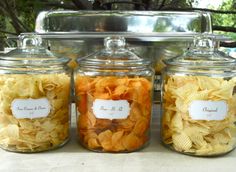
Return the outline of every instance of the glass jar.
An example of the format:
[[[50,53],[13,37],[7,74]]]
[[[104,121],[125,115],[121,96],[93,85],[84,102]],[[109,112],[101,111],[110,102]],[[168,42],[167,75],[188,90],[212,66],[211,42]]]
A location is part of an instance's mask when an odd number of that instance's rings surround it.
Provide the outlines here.
[[[77,108],[77,132],[80,143],[86,148],[94,151],[107,152],[129,152],[137,150],[141,148],[149,142],[150,124],[152,109],[153,79],[154,75],[154,71],[150,64],[151,62],[146,59],[143,59],[137,56],[133,53],[125,49],[125,39],[121,37],[109,37],[105,39],[105,49],[95,53],[79,61],[79,67],[75,75],[75,88]]]
[[[230,57],[224,56],[218,51],[214,47],[213,39],[204,35],[200,35],[195,38],[194,43],[194,47],[183,55],[175,58],[164,61],[167,65],[162,77],[162,127],[161,129],[162,141],[165,145],[178,152],[191,155],[200,156],[215,156],[224,154],[229,152],[235,148],[236,134],[236,96],[235,92],[236,78],[236,72],[235,68],[236,64],[236,59]]]
[[[7,150],[17,152],[38,152],[56,148],[65,144],[69,137],[70,116],[69,113],[70,91],[70,71],[66,69],[66,64],[69,60],[65,58],[57,58],[49,51],[40,46],[41,44],[41,38],[34,34],[25,34],[20,36],[21,46],[18,48],[0,57],[0,147]]]

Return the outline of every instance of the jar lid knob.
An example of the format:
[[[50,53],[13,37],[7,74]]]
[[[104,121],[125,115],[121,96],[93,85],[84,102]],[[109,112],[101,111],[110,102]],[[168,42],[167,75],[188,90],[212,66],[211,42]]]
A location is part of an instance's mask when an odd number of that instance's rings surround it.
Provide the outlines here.
[[[19,38],[20,42],[20,46],[22,49],[35,48],[41,47],[42,42],[42,38],[38,35],[34,33],[24,33],[20,34]]]
[[[106,48],[106,49],[110,50],[121,49],[125,48],[125,46],[126,42],[125,44],[125,38],[123,37],[116,36],[112,37],[108,37],[104,39],[104,45]]]
[[[200,34],[194,37],[194,44],[193,49],[198,51],[202,53],[203,51],[208,52],[213,52],[214,50],[214,36],[205,34]]]

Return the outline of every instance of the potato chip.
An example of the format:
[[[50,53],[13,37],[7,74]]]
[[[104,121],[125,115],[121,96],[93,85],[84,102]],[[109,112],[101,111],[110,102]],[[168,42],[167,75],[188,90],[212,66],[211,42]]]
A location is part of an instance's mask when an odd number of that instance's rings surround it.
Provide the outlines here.
[[[13,124],[9,124],[6,128],[2,128],[0,131],[0,138],[4,139],[6,138],[11,139],[15,139],[19,138],[19,127],[17,125]]]
[[[98,136],[94,131],[91,130],[87,131],[84,135],[84,142],[87,143],[89,142],[87,141],[91,138],[93,138],[97,139],[98,137]]]
[[[56,124],[51,122],[52,121],[44,121],[46,122],[42,123],[42,126],[41,126],[43,130],[50,133],[52,131],[56,128]]]
[[[122,139],[124,135],[124,131],[116,131],[118,132],[114,132],[112,136],[112,147],[113,147],[112,149],[116,152],[125,150],[125,148],[123,144],[122,143]]]
[[[122,141],[123,146],[129,151],[130,151],[140,148],[143,143],[142,139],[141,139],[135,135],[135,134],[131,132],[131,133],[125,136],[124,135],[124,139]]]
[[[96,130],[102,130],[112,128],[112,121],[108,119],[101,119],[97,118],[97,120],[95,117],[96,121],[94,128],[96,128]]]
[[[112,149],[112,132],[109,130],[105,130],[107,131],[102,132],[98,135],[98,139],[102,146],[104,150],[111,151]]]
[[[201,149],[201,148],[206,146],[208,144],[206,140],[204,138],[204,134],[197,130],[196,129],[195,127],[189,127],[191,128],[187,128],[186,127],[185,132],[188,136],[192,142],[194,148],[197,149]]]
[[[145,118],[140,118],[135,124],[135,125],[132,131],[133,133],[134,131],[135,135],[143,137],[142,136],[144,135],[146,135],[144,134],[148,132],[147,131],[149,128],[149,121]]]
[[[135,122],[136,121],[140,119],[140,117],[141,119],[143,115],[141,109],[140,110],[140,105],[138,103],[134,102],[131,104],[131,109],[129,117],[130,120]]]
[[[172,120],[171,118],[170,126],[173,131],[177,132],[181,132],[183,129],[183,124],[182,117],[180,113],[175,113],[177,114],[173,115]]]
[[[232,139],[228,136],[222,133],[218,133],[214,134],[214,136],[215,140],[216,139],[219,144],[228,144],[231,140]]]
[[[119,131],[123,131],[130,132],[133,128],[135,126],[135,122],[131,121],[128,117],[128,119],[116,119],[112,121],[112,124],[115,126],[117,126],[117,130]]]
[[[222,78],[215,78],[204,76],[196,76],[196,78],[198,82],[198,84],[201,90],[218,90],[221,86],[221,84],[223,80]]]
[[[101,147],[98,141],[98,139],[94,138],[89,138],[88,143],[89,148],[94,149],[100,148]]]
[[[79,117],[78,121],[80,124],[81,129],[85,129],[87,128],[89,129],[94,127],[96,123],[96,119],[95,116],[88,111],[86,114],[81,114]]]
[[[172,135],[173,145],[175,149],[181,152],[184,151],[188,151],[192,146],[192,142],[185,132],[180,132],[182,133],[176,133]]]
[[[213,149],[211,145],[209,144],[207,144],[207,145],[201,148],[196,150],[195,148],[193,152],[194,153],[197,155],[210,155],[213,151]]]
[[[54,148],[64,143],[69,138],[69,108],[70,82],[70,78],[66,74],[62,74],[24,75],[11,74],[7,75],[0,75],[0,99],[1,97],[0,106],[0,146],[5,149],[20,152],[35,152],[42,151]],[[11,104],[14,99],[39,99],[42,98],[46,98],[49,102],[51,107],[48,116],[40,118],[16,118],[12,113]]]
[[[216,155],[228,152],[234,148],[236,144],[236,128],[235,124],[236,120],[236,110],[235,106],[236,102],[236,95],[234,92],[234,88],[236,85],[235,78],[228,80],[221,78],[217,78],[205,76],[174,76],[167,76],[163,88],[163,104],[162,104],[164,113],[162,119],[162,138],[164,143],[170,145],[176,150],[182,152],[203,156]],[[227,103],[227,112],[226,117],[222,120],[193,120],[189,112],[190,105],[194,100],[209,101],[223,101]]]
[[[148,79],[140,77],[129,78],[127,77],[107,76],[87,77],[78,75],[75,80],[76,80],[75,85],[76,89],[78,117],[77,124],[78,135],[82,144],[92,150],[115,152],[128,152],[139,148],[147,142],[151,116],[151,96],[152,84]],[[93,104],[96,99],[108,100],[112,100],[116,101],[121,100],[126,100],[129,104],[130,111],[127,118],[121,119],[108,119],[95,117],[93,110]],[[98,136],[98,140],[95,135],[89,133],[96,133]],[[89,120],[89,116],[93,116],[94,117]]]

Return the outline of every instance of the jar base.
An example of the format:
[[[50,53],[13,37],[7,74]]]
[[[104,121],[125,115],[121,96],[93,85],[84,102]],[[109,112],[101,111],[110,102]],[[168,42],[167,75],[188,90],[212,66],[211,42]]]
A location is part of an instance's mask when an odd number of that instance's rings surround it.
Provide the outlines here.
[[[49,151],[55,150],[60,148],[64,146],[69,142],[70,138],[68,137],[65,141],[60,144],[57,145],[46,149],[38,149],[32,150],[26,149],[28,150],[22,150],[12,149],[8,147],[0,146],[0,148],[4,150],[9,152],[20,153],[24,153],[28,154],[33,153],[37,153]]]
[[[129,153],[136,152],[144,149],[151,143],[148,141],[145,143],[140,147],[136,149],[128,151],[106,151],[102,149],[92,149],[88,147],[84,144],[78,139],[77,140],[78,144],[79,144],[84,148],[90,151],[100,153],[112,153],[116,154]]]
[[[228,151],[223,153],[213,154],[205,154],[207,155],[198,154],[187,152],[182,152],[178,151],[175,149],[170,145],[165,144],[163,141],[161,142],[163,146],[172,151],[177,153],[189,156],[196,157],[206,157],[204,158],[211,157],[218,157],[223,156],[230,153],[230,152],[234,151],[235,148],[232,149]]]

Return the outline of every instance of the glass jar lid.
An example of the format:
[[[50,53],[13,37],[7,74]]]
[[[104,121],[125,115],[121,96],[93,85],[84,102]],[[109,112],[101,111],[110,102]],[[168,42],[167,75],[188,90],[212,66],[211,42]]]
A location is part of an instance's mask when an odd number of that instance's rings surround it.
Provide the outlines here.
[[[138,56],[134,53],[126,49],[125,46],[126,45],[124,37],[117,37],[113,36],[115,37],[108,37],[104,39],[104,44],[105,48],[98,52],[96,52],[92,54],[81,59],[78,59],[79,66],[82,67],[91,67],[95,69],[124,69],[141,69],[145,67],[150,66],[151,62],[149,59],[145,59]]]
[[[234,68],[236,64],[236,59],[225,54],[219,51],[218,50],[214,45],[215,45],[214,36],[202,34],[195,37],[193,47],[182,55],[177,57],[165,60],[164,61],[167,65],[174,66],[182,67],[195,68]]]
[[[53,54],[53,53],[46,49],[42,46],[42,40],[40,36],[36,34],[32,33],[24,33],[19,36],[20,46],[14,50],[11,51],[1,56],[0,57],[0,69],[19,70],[22,68],[21,71],[28,71],[32,70],[32,72],[36,70],[38,71],[45,72],[49,70],[58,70],[65,67],[69,60],[68,58],[58,57]]]

